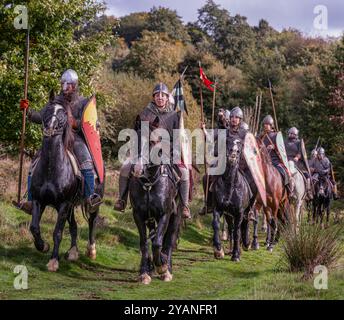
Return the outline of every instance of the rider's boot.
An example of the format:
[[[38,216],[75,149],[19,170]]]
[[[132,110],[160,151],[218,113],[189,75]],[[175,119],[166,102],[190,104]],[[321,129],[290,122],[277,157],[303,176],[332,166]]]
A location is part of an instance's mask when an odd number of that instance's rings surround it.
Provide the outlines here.
[[[93,169],[84,169],[80,171],[83,175],[84,179],[84,197],[86,200],[87,211],[91,213],[95,212],[99,207],[102,202],[101,197],[99,194],[95,193],[94,180],[94,174]]]
[[[126,207],[128,195],[128,180],[129,180],[127,176],[124,176],[120,175],[119,178],[119,199],[115,202],[114,209],[115,210],[122,212],[124,212],[124,211]]]
[[[17,208],[30,215],[32,214],[32,201],[31,186],[31,174],[29,174],[28,177],[27,186],[28,184],[28,200],[26,201],[22,201],[19,203],[18,204],[13,202],[13,204],[15,204]]]

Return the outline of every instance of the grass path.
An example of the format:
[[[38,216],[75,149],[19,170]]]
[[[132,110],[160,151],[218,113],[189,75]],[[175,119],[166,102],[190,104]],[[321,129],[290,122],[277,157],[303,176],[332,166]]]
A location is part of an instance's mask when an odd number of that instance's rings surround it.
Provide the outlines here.
[[[329,289],[320,291],[314,289],[312,280],[302,282],[300,274],[292,274],[282,270],[280,245],[273,253],[267,252],[263,246],[264,233],[259,235],[261,250],[243,252],[241,262],[234,264],[226,254],[225,260],[214,260],[211,243],[212,234],[210,216],[188,223],[187,227],[182,233],[182,238],[174,255],[174,280],[170,283],[164,283],[155,276],[148,287],[137,282],[138,270],[140,258],[137,234],[130,211],[123,214],[116,213],[111,209],[110,202],[106,201],[101,210],[101,215],[104,219],[104,224],[97,229],[97,260],[91,261],[84,255],[87,239],[87,228],[80,213],[78,213],[80,259],[74,263],[68,262],[62,257],[69,247],[70,237],[66,228],[60,251],[61,255],[60,268],[57,273],[50,273],[45,269],[50,255],[40,253],[34,248],[29,231],[29,217],[4,202],[0,202],[0,299],[344,299],[344,271],[340,270],[331,272],[329,278]],[[15,290],[12,283],[17,275],[12,271],[17,264],[26,266],[29,273],[28,290]],[[44,214],[41,225],[44,238],[52,245],[52,234],[56,216],[52,210]],[[196,201],[196,208],[200,205]]]

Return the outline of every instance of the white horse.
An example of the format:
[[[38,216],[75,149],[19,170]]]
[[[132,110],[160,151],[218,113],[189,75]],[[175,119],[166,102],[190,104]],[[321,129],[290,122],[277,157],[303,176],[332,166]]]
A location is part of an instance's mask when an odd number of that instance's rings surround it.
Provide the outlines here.
[[[291,197],[290,202],[292,210],[292,213],[293,217],[292,217],[295,227],[298,228],[300,222],[302,217],[302,207],[306,194],[306,183],[305,179],[303,175],[295,165],[293,161],[289,161],[289,165],[292,177],[293,177],[294,183],[294,188],[293,197]]]

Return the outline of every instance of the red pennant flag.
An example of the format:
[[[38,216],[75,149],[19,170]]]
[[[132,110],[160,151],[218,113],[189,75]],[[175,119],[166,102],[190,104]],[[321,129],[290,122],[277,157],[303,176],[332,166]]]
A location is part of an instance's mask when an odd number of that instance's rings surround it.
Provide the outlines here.
[[[207,77],[203,71],[202,67],[200,67],[200,78],[203,82],[204,84],[209,90],[214,91],[214,90],[213,86],[214,82],[210,81]]]

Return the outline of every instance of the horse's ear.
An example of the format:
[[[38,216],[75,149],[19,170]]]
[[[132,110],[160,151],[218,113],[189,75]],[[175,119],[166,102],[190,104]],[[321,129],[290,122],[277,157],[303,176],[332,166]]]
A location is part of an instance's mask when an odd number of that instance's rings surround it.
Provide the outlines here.
[[[49,101],[52,102],[55,98],[55,94],[53,89],[51,89],[49,96]]]

